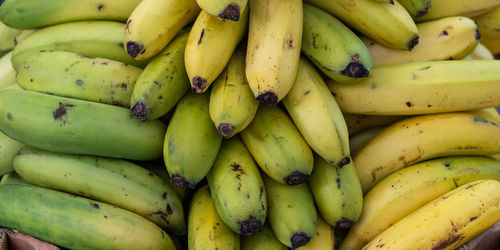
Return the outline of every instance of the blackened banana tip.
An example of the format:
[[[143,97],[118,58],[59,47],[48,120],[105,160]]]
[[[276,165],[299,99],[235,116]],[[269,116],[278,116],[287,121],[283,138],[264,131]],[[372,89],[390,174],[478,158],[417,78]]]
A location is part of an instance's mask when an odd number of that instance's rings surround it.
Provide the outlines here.
[[[294,233],[290,239],[292,247],[292,249],[295,249],[305,245],[310,241],[311,238],[312,237],[303,232],[297,232],[299,233]]]
[[[140,120],[144,122],[144,121],[148,120],[146,107],[144,103],[142,102],[137,102],[132,106],[131,111],[130,109],[132,115],[136,116]]]
[[[235,128],[232,124],[226,123],[221,123],[218,127],[218,131],[223,137],[228,138],[233,132]]]
[[[136,58],[139,53],[141,52],[144,47],[144,46],[136,42],[132,41],[128,41],[126,45],[126,49],[128,54],[133,58]]]
[[[207,86],[207,80],[204,79],[198,76],[197,76],[193,78],[192,83],[192,92],[197,93],[203,93],[205,89]]]
[[[269,92],[265,92],[257,96],[256,98],[258,101],[263,103],[269,106],[276,106],[278,103],[278,98],[276,94],[272,92],[268,91]]]
[[[431,6],[431,5],[429,2],[426,6],[419,11],[417,13],[415,17],[417,18],[425,16],[428,12]]]
[[[221,14],[219,14],[219,17],[223,19],[228,19],[234,21],[238,21],[240,16],[240,10],[239,6],[233,3],[230,4],[223,10]]]
[[[368,77],[370,74],[370,72],[364,65],[357,61],[352,61],[347,65],[345,69],[340,72],[341,74],[351,78],[361,78]]]
[[[238,230],[242,235],[247,236],[247,237],[255,234],[261,231],[263,226],[261,221],[252,216],[249,217],[249,218],[244,221],[238,222]]]
[[[187,188],[194,189],[196,185],[196,183],[195,182],[191,182],[186,179],[186,178],[182,176],[177,174],[173,174],[171,177],[171,182],[178,186],[182,188]]]
[[[297,171],[296,171],[285,177],[284,178],[284,182],[288,185],[298,185],[305,182],[309,179],[309,175],[308,174]]]
[[[420,36],[416,35],[408,42],[407,47],[410,52],[419,42],[419,37]]]
[[[344,218],[340,219],[340,220],[336,222],[336,226],[340,227],[341,228],[347,229],[351,227],[354,223],[353,221],[346,218]]]
[[[481,36],[481,35],[478,29],[476,29],[475,38],[476,40],[480,40]]]

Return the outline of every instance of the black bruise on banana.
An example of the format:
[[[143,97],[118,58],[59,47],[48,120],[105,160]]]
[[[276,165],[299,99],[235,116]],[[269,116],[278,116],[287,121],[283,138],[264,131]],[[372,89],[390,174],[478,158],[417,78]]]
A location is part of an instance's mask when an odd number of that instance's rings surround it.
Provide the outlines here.
[[[220,135],[221,134],[223,137],[228,138],[232,134],[235,128],[232,124],[226,123],[221,123],[218,127],[217,129]]]
[[[351,160],[349,156],[347,156],[345,157],[338,162],[337,166],[340,168],[341,168],[346,165],[350,163],[351,161]]]
[[[359,61],[359,54],[355,54],[351,56],[352,61],[346,66],[346,68],[339,72],[343,75],[352,78],[362,78],[367,77],[370,75],[370,71],[361,63]]]
[[[481,35],[478,29],[476,29],[475,38],[476,40],[480,40],[481,36]]]
[[[426,15],[431,7],[431,3],[429,3],[425,6],[424,7],[424,8],[417,12],[416,16],[414,17],[418,18],[423,16]]]
[[[288,185],[297,185],[301,184],[305,182],[309,179],[309,175],[308,174],[297,171],[294,171],[294,172],[287,176],[283,178],[284,182]]]
[[[184,177],[178,174],[173,174],[171,177],[171,182],[178,186],[182,188],[187,188],[193,189],[196,187],[196,183],[195,182],[191,182],[189,181]]]
[[[407,43],[407,47],[410,52],[419,42],[419,37],[420,36],[416,35]]]
[[[146,105],[142,102],[136,102],[132,107],[130,111],[132,115],[136,116],[138,119],[144,122],[144,121],[148,120]]]
[[[219,14],[219,17],[223,19],[228,19],[234,21],[238,21],[240,17],[240,10],[239,6],[233,3],[232,3],[228,5],[227,5],[225,9]]]
[[[305,245],[311,240],[311,236],[310,236],[303,232],[296,232],[298,233],[294,233],[290,239],[292,247],[292,249],[295,249]]]
[[[205,89],[207,86],[207,80],[204,79],[199,76],[197,76],[193,78],[192,83],[193,81],[192,92],[197,93],[203,93]]]
[[[103,4],[99,4],[97,8],[99,12],[100,11],[104,8],[104,5]]]
[[[136,58],[139,53],[143,54],[146,51],[142,49],[144,48],[144,46],[136,42],[132,41],[128,41],[127,44],[126,49],[127,47],[127,52],[132,58]]]
[[[63,116],[66,115],[67,111],[66,107],[73,107],[76,105],[70,104],[64,104],[60,102],[59,105],[59,106],[53,113],[54,120],[58,120],[59,119]]]
[[[278,98],[276,94],[270,91],[266,92],[265,92],[257,96],[256,99],[257,100],[262,103],[269,106],[276,106],[278,102]]]
[[[263,226],[262,222],[251,215],[249,218],[243,221],[239,222],[238,223],[238,232],[243,235],[248,237],[253,235],[261,231]]]
[[[201,44],[202,42],[203,36],[204,38],[205,29],[202,29],[199,40],[198,41],[197,45]]]
[[[354,223],[352,220],[345,218],[343,218],[341,219],[336,222],[336,226],[342,228],[347,229],[351,227]]]

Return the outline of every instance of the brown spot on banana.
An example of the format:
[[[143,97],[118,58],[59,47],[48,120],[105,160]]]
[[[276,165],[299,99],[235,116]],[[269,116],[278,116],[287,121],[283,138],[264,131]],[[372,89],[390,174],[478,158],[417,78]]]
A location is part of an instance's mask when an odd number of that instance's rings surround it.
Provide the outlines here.
[[[219,14],[219,17],[223,19],[228,19],[234,21],[238,21],[240,17],[240,7],[237,5],[233,3],[232,3],[228,5],[227,5],[225,9]]]

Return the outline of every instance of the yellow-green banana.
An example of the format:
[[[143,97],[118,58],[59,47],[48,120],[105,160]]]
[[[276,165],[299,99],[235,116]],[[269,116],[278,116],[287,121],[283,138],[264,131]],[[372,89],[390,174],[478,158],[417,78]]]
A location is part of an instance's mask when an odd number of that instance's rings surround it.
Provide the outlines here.
[[[361,78],[369,77],[372,64],[372,59],[370,53],[359,37],[355,34],[346,26],[333,16],[325,11],[308,4],[304,4],[303,9],[304,14],[302,43],[301,50],[325,75],[337,81],[345,83],[349,83],[357,81]]]
[[[133,90],[130,103],[131,113],[142,121],[160,118],[171,110],[175,105],[190,88],[189,80],[186,73],[184,61],[184,52],[189,31],[187,29],[176,38],[161,52],[152,59],[145,68],[139,77]]]
[[[142,167],[143,167],[152,172],[156,175],[162,179],[163,183],[169,185],[175,192],[183,203],[190,197],[190,192],[191,190],[187,188],[181,188],[170,181],[170,177],[164,163],[162,159],[157,159],[157,160],[146,162],[142,162],[138,163]],[[159,187],[149,186],[149,188],[154,188],[152,189],[160,190],[160,188]]]
[[[210,190],[207,185],[198,189],[192,198],[189,210],[188,223],[188,250],[208,249],[229,250],[240,250],[240,236],[236,233],[233,232],[226,226],[217,213]]]
[[[493,55],[486,46],[479,42],[474,50],[467,56],[469,60],[494,60],[494,56]]]
[[[195,0],[142,0],[129,16],[124,31],[123,46],[130,57],[139,60],[147,59],[157,54],[162,51],[182,28],[191,22],[197,17],[200,10]]]
[[[350,150],[351,154],[358,148],[362,145],[368,141],[386,127],[384,126],[376,126],[378,127],[373,127],[362,130],[356,133],[352,136],[349,139]]]
[[[243,42],[239,48],[235,51],[226,68],[214,83],[211,92],[209,108],[211,118],[220,134],[227,138],[232,137],[247,127],[253,119],[257,110],[259,103],[255,98],[245,76],[245,47]]]
[[[492,54],[495,60],[500,60],[500,39],[491,40],[483,39],[482,38],[481,42]]]
[[[114,105],[125,107],[129,107],[132,91],[135,85],[137,79],[142,72],[142,69],[116,61],[100,58],[89,58],[71,52],[61,51],[41,51],[32,53],[22,58],[24,59],[16,65],[17,77],[17,83],[25,89],[44,93]]]
[[[6,25],[1,21],[0,22],[0,51],[8,51],[14,48],[16,44],[16,37],[20,34],[21,34],[22,30],[15,29]],[[0,7],[0,14],[2,9]]]
[[[399,3],[405,7],[405,8],[413,18],[417,18],[426,15],[429,9],[432,5],[433,0],[398,0]]]
[[[495,224],[500,220],[500,191],[500,182],[493,180],[479,180],[461,186],[443,195],[410,214],[378,235],[362,249],[455,249],[462,244],[466,242]]]
[[[419,37],[419,44],[410,51],[406,51],[387,48],[386,46],[379,44],[368,38],[364,37],[362,39],[368,48],[373,60],[374,67],[407,63],[411,62],[430,61],[456,59],[460,59],[472,52],[478,43],[480,36],[477,30],[477,26],[472,19],[465,17],[450,17],[422,23],[417,25]]]
[[[250,15],[246,60],[246,74],[249,84],[256,99],[267,105],[274,106],[285,96],[292,87],[296,74],[299,62],[303,27],[303,5],[301,0],[277,0],[273,1],[261,0],[249,0]]]
[[[156,120],[142,123],[129,115],[129,110],[121,107],[51,95],[30,91],[14,89],[6,89],[0,92],[0,130],[10,137],[21,142],[32,146],[50,151],[66,153],[85,154],[139,160],[151,160],[161,156],[162,149],[166,126],[160,121]]]
[[[242,139],[249,151],[260,167],[266,174],[279,183],[291,185],[295,185],[306,182],[313,169],[313,155],[311,150],[295,126],[292,120],[280,108],[261,105],[258,110],[251,124],[244,130],[240,134]]]
[[[335,1],[327,0],[304,0],[304,2],[309,3],[329,12],[351,27],[381,44],[396,49],[411,50],[418,44],[419,38],[416,26],[411,16],[401,4],[396,1],[392,4],[388,3],[379,3],[372,0],[339,0]]]
[[[385,178],[371,189],[364,197],[363,211],[359,220],[351,229],[340,247],[341,250],[359,249],[380,233],[409,214],[431,201],[463,184],[482,179],[491,179],[500,180],[500,162],[487,157],[458,156],[435,159],[419,163],[398,171]]]
[[[437,19],[445,17],[456,16],[461,16],[474,17],[482,14],[487,12],[491,10],[500,4],[500,2],[496,0],[469,1],[469,0],[433,0],[432,5],[429,9],[426,15],[414,19],[419,22]]]
[[[445,156],[462,155],[487,155],[500,153],[500,123],[469,113],[446,113],[417,116],[403,120],[392,125],[383,130],[353,153],[353,159],[364,194],[370,190],[374,185],[387,176],[401,168],[432,158]]]
[[[202,9],[212,16],[217,16],[223,19],[228,19],[234,21],[238,21],[240,18],[243,12],[247,10],[248,0],[196,0],[201,9]]]
[[[13,171],[2,175],[0,173],[0,185],[15,184],[20,184],[29,185],[29,183],[28,183],[19,177],[19,175],[15,174],[17,173]]]
[[[11,138],[2,132],[0,130],[0,176],[1,176],[6,173],[13,171],[12,166],[12,161],[17,152],[25,145]]]
[[[335,239],[334,238],[334,230],[332,226],[324,221],[321,216],[317,216],[317,220],[316,231],[310,241],[304,246],[297,248],[297,250],[331,250],[335,249],[334,244]]]
[[[0,225],[20,231],[29,235],[56,245],[71,249],[161,249],[174,250],[175,247],[167,233],[150,221],[132,212],[101,202],[57,191],[30,185],[6,184],[8,185],[0,185],[0,214]]]
[[[348,131],[350,136],[359,132],[365,129],[380,126],[384,126],[389,125],[398,121],[408,118],[408,116],[390,116],[368,115],[350,114],[343,112],[344,119],[346,123]]]
[[[248,20],[248,8],[242,14],[240,20],[235,22],[225,20],[212,16],[202,9],[191,30],[186,44],[185,55],[185,59],[186,71],[190,79],[192,91],[196,93],[204,93],[212,83],[220,74],[224,69],[229,61],[233,52],[237,47],[243,36],[247,32]]]
[[[492,40],[496,39],[500,39],[500,7],[495,7],[495,9],[493,9],[484,14],[475,17],[474,19],[476,20],[479,31],[482,37],[486,39],[490,39]]]
[[[279,183],[267,176],[264,176],[264,181],[268,198],[269,209],[268,216],[269,221],[274,233],[279,241],[285,245],[293,249],[306,245],[311,239],[316,231],[317,219],[317,214],[312,195],[306,183],[291,186]]]
[[[218,133],[211,120],[209,114],[209,97],[208,93],[201,94],[187,93],[180,101],[177,105],[174,113],[169,123],[165,137],[164,142],[163,154],[166,167],[173,183],[181,187],[187,187],[194,189],[197,183],[203,179],[209,172],[215,160],[222,141],[222,136]]]
[[[226,225],[233,231],[245,236],[250,236],[260,231],[265,221],[267,214],[267,197],[266,192],[262,178],[258,168],[247,149],[238,137],[234,137],[223,142],[213,167],[207,176],[208,183],[217,212]]]
[[[4,55],[0,58],[0,90],[5,88],[6,87],[16,83],[16,72],[12,65],[11,61],[12,55],[12,51]]]
[[[419,62],[379,67],[374,68],[372,77],[357,83],[347,85],[331,81],[327,83],[335,97],[342,111],[349,113],[380,115],[409,115],[461,111],[500,106],[500,96],[498,92],[500,85],[500,61],[494,60],[451,60],[447,61],[441,61]]]
[[[276,237],[269,224],[270,223],[266,223],[263,227],[261,231],[249,237],[241,236],[241,250],[263,250],[261,249],[270,250],[286,250],[289,248],[282,244]]]

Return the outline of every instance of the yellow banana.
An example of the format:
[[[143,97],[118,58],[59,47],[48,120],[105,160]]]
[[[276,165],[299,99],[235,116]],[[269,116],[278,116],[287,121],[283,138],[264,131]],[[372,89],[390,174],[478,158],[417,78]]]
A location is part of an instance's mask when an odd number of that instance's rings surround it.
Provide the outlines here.
[[[372,1],[380,3],[387,3],[394,4],[394,0],[370,0]]]
[[[0,89],[2,89],[6,87],[16,83],[16,72],[12,65],[11,61],[12,55],[12,51],[4,55],[0,58]]]
[[[1,21],[0,22],[0,51],[8,51],[14,48],[16,44],[16,42],[15,38],[20,34],[21,34],[22,30],[20,30],[10,27],[6,25]],[[1,12],[1,7],[0,9],[0,14]]]
[[[426,15],[428,11],[432,4],[433,0],[398,0],[399,4],[400,2],[410,14],[413,18],[421,17],[422,16]]]
[[[241,250],[263,250],[261,249],[270,250],[286,250],[289,248],[282,244],[276,237],[269,224],[270,223],[266,223],[263,227],[261,231],[249,237],[241,236]]]
[[[384,126],[389,125],[401,120],[408,118],[408,116],[390,116],[368,115],[350,114],[343,112],[344,119],[346,123],[348,129],[349,137],[365,129],[380,126]]]
[[[234,21],[239,21],[241,14],[247,9],[248,0],[196,0],[201,9],[205,10],[208,14],[219,17],[223,19],[228,19]]]
[[[483,117],[496,123],[500,124],[500,115],[497,111],[496,108],[492,107],[493,108],[489,108],[474,110],[467,112],[481,117]]]
[[[456,16],[461,16],[474,17],[482,14],[494,8],[500,4],[500,2],[496,0],[468,1],[470,0],[433,0],[432,5],[429,9],[426,15],[416,18],[416,21],[419,22],[437,19],[445,17]]]
[[[262,0],[249,0],[250,14],[247,52],[246,57],[246,75],[250,86],[257,100],[267,105],[274,106],[288,93],[292,86],[295,79],[299,61],[301,45],[303,25],[303,5],[301,0],[276,0],[272,1]]]
[[[481,42],[492,54],[495,60],[500,60],[500,39],[492,40],[482,39]]]
[[[334,246],[334,231],[333,227],[324,221],[321,216],[317,216],[318,218],[316,227],[316,231],[310,241],[305,245],[301,247],[297,248],[297,250],[331,250],[335,249]]]
[[[356,151],[355,150],[368,141],[386,127],[384,126],[376,126],[378,127],[373,127],[362,130],[355,134],[349,138],[349,142],[351,153],[351,154]]]
[[[476,60],[494,60],[493,54],[489,51],[489,49],[485,47],[482,43],[479,42],[474,50],[465,58],[463,59]]]
[[[500,39],[500,7],[495,7],[495,8],[481,15],[474,18],[476,20],[479,31],[482,37],[486,39],[490,39],[492,40],[496,39]]]

